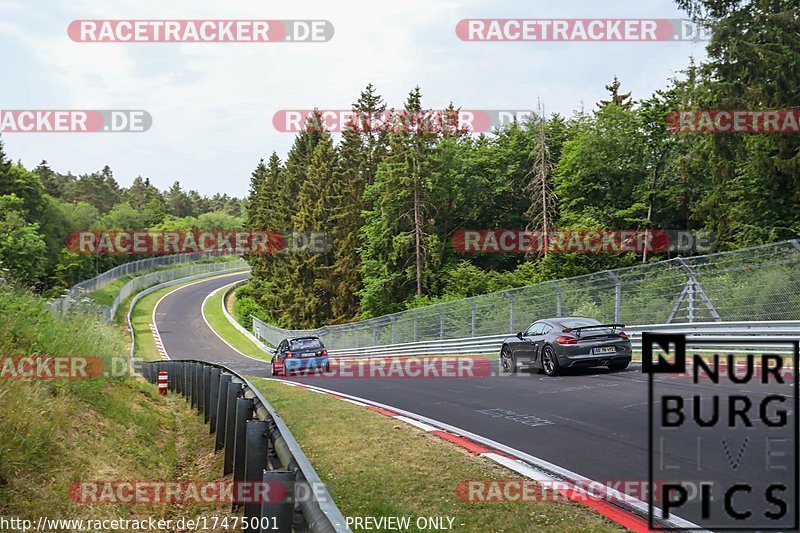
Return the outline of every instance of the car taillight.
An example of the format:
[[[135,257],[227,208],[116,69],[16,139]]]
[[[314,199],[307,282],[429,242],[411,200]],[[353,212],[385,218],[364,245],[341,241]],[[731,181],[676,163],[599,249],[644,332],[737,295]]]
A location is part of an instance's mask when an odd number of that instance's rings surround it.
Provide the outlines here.
[[[293,355],[292,353],[287,351],[286,354],[286,358],[290,358],[294,356]]]
[[[558,336],[555,340],[555,342],[561,345],[566,345],[577,344],[577,338],[576,338],[572,336],[565,335],[561,335],[563,336]]]
[[[628,340],[629,338],[628,336],[624,331],[620,331],[619,333],[619,337],[624,340]]]
[[[327,356],[327,349],[325,348],[324,347],[321,353],[321,356]]]

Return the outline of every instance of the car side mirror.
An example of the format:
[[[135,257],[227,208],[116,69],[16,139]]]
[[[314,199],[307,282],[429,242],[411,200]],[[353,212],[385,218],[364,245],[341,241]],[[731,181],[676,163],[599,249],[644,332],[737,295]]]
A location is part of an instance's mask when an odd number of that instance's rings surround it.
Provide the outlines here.
[[[521,331],[517,333],[516,336],[518,338],[521,340],[523,339],[523,334]]]

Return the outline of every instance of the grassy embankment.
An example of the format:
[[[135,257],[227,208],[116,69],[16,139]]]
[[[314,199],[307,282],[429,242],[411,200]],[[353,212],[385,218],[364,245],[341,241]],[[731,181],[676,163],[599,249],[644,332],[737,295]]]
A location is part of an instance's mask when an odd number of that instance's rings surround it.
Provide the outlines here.
[[[23,291],[0,285],[0,358],[35,355],[100,357],[106,370],[100,377],[89,379],[38,379],[0,378],[0,515],[36,520],[41,516],[52,518],[127,518],[131,519],[193,517],[203,514],[227,515],[229,506],[103,505],[89,506],[73,502],[68,494],[71,484],[83,480],[208,480],[218,478],[221,473],[221,457],[214,455],[212,438],[202,420],[180,397],[158,397],[155,387],[138,378],[127,375],[127,338],[118,328],[101,325],[89,318],[80,316],[59,317],[49,312],[42,301]]]

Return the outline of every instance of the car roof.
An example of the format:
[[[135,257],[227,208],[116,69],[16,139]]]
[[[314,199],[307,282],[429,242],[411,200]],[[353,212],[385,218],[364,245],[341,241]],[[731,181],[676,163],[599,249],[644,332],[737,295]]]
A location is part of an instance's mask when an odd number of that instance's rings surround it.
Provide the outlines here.
[[[563,317],[544,318],[535,320],[534,323],[539,322],[550,322],[559,323],[564,320],[571,320],[575,319],[586,320],[598,320],[590,317],[572,316],[567,316]]]

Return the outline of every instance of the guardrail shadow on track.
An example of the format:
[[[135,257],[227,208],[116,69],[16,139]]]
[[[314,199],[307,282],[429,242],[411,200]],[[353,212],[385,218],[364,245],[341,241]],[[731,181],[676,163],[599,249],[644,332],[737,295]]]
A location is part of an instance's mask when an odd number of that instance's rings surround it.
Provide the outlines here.
[[[216,436],[215,452],[224,450],[223,475],[233,474],[234,488],[239,483],[281,485],[289,496],[277,502],[247,503],[243,504],[245,531],[350,532],[344,517],[311,464],[285,424],[262,394],[244,377],[223,365],[193,360],[172,360],[157,362],[135,362],[134,366],[149,382],[157,384],[160,372],[167,372],[167,390],[183,395],[203,416],[205,422],[210,424],[210,432]]]

